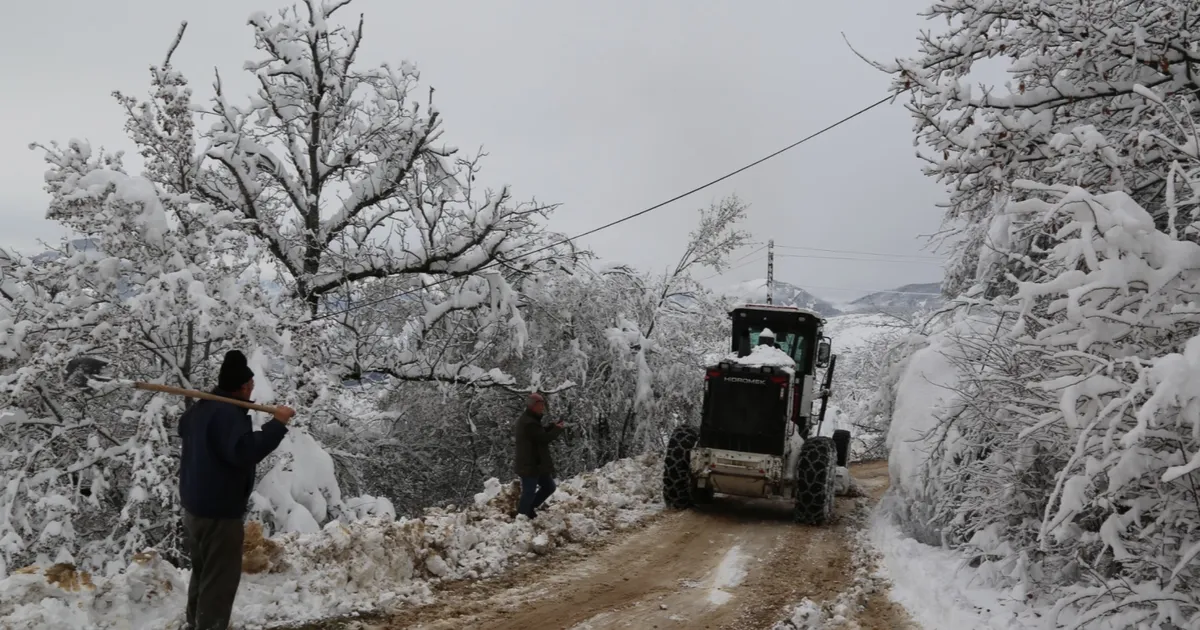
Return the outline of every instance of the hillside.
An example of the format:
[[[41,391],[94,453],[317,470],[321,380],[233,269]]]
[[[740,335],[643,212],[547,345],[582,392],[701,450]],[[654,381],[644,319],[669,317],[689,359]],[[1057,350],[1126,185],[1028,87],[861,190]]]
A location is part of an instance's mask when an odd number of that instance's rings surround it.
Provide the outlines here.
[[[811,309],[827,317],[839,315],[843,312],[832,304],[815,296],[799,287],[782,281],[777,280],[775,284],[772,303],[782,305]],[[739,283],[725,289],[724,293],[730,297],[740,301],[759,303],[765,303],[767,294],[765,277]]]
[[[884,313],[900,315],[910,314],[921,309],[939,306],[945,302],[941,294],[941,282],[933,283],[908,284],[891,290],[871,293],[855,300],[850,303],[846,310],[857,313]]]
[[[945,301],[941,294],[941,283],[914,283],[888,290],[870,293],[851,302],[841,308],[812,294],[800,287],[784,281],[776,280],[773,298],[774,304],[809,308],[827,317],[832,317],[849,313],[858,314],[882,313],[903,316],[925,308],[941,306]],[[763,277],[731,285],[722,292],[726,295],[738,301],[761,303],[766,302],[766,281]]]

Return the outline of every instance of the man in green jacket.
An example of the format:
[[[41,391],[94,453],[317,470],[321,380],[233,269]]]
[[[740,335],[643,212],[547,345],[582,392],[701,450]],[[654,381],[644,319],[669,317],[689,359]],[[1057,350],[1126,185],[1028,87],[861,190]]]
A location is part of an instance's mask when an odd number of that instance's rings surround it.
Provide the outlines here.
[[[522,490],[517,513],[532,519],[536,517],[536,509],[557,489],[553,477],[555,472],[549,445],[562,432],[564,424],[561,420],[547,427],[540,424],[546,409],[546,403],[542,394],[534,393],[529,396],[527,407],[514,426],[515,444],[515,472],[520,477]]]

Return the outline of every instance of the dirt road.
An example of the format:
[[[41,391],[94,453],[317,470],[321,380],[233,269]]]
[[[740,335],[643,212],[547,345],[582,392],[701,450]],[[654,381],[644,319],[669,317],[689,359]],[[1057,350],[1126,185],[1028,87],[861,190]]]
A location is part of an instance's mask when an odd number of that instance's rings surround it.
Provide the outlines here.
[[[371,630],[486,628],[490,630],[639,628],[744,629],[768,628],[787,616],[788,606],[806,598],[818,604],[833,601],[853,587],[855,577],[853,531],[862,512],[860,501],[876,502],[887,486],[887,462],[873,462],[852,466],[851,472],[868,496],[862,499],[838,498],[838,522],[827,527],[809,527],[793,524],[787,504],[722,497],[706,509],[667,513],[642,528],[588,549],[547,559],[495,581],[457,585],[442,592],[437,603],[404,612],[381,623],[364,625]],[[884,591],[868,588],[847,614],[864,629],[911,627],[902,610],[889,601]]]

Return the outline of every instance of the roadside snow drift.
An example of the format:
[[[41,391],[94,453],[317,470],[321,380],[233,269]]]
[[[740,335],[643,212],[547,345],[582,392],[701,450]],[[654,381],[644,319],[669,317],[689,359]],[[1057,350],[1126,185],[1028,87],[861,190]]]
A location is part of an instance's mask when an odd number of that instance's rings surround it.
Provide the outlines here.
[[[519,489],[490,478],[471,506],[430,510],[417,519],[368,518],[348,524],[333,522],[314,534],[287,534],[264,540],[256,523],[249,523],[244,547],[243,576],[232,623],[246,629],[303,622],[429,601],[438,582],[483,578],[500,574],[517,561],[633,524],[661,509],[659,456],[653,454],[618,461],[561,483],[536,521],[513,516]],[[29,567],[0,580],[0,627],[11,629],[179,629],[190,572],[173,567],[152,550],[137,555],[124,571],[110,578],[93,577],[62,564],[47,568]]]

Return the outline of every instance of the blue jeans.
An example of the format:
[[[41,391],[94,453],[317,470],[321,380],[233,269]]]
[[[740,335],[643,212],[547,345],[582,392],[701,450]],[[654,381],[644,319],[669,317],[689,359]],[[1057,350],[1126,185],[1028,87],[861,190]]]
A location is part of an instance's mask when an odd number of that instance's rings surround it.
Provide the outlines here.
[[[536,518],[536,511],[556,489],[555,480],[549,475],[541,475],[534,477],[520,477],[522,490],[519,502],[518,513],[523,514],[530,518]]]

